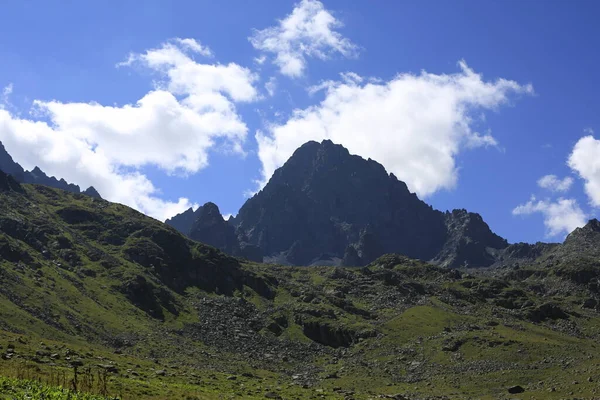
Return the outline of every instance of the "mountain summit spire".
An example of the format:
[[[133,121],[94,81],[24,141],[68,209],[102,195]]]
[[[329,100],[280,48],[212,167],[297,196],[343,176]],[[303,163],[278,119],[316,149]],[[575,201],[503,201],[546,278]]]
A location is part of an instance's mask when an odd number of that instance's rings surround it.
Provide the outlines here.
[[[506,241],[493,233],[479,215],[462,210],[445,213],[435,210],[410,192],[406,184],[387,172],[379,162],[353,155],[344,147],[324,139],[321,143],[310,141],[299,147],[282,167],[276,170],[266,186],[243,205],[235,219],[235,234],[238,238],[259,248],[267,261],[284,264],[299,265],[338,265],[345,263],[364,265],[385,253],[399,253],[410,257],[433,261],[444,266],[488,266],[494,262],[493,249],[502,249],[509,245]],[[166,222],[176,227],[189,225],[189,211],[187,219],[180,215]],[[184,232],[192,237],[192,231]]]

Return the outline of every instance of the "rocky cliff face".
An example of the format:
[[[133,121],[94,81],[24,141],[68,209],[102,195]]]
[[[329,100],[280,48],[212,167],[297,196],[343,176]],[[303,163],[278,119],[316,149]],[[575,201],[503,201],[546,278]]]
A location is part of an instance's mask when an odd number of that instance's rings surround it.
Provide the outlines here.
[[[508,246],[495,254],[495,261],[492,267],[518,266],[523,265],[534,264],[536,260],[550,253],[561,245],[557,243],[548,243],[538,242],[534,244],[520,242]]]
[[[265,261],[293,265],[365,265],[383,254],[396,253],[424,260],[432,260],[447,267],[470,266],[488,266],[494,262],[494,253],[508,245],[506,241],[493,233],[479,215],[460,210],[444,213],[433,209],[408,190],[406,184],[387,172],[381,164],[351,154],[344,147],[326,140],[321,143],[309,142],[299,148],[285,164],[276,171],[264,189],[246,202],[232,223],[238,241],[256,245],[265,257]],[[193,238],[190,218],[194,218],[198,226],[214,226],[213,217],[205,214],[206,222],[198,222],[199,214],[188,211],[166,222]],[[223,228],[202,230],[204,241],[223,241]]]
[[[457,267],[475,267],[488,266],[495,262],[497,250],[506,248],[508,244],[506,240],[493,233],[479,214],[471,213],[463,209],[445,213],[444,217],[446,229],[446,235],[445,242],[441,250],[432,261],[442,266]]]
[[[166,220],[165,223],[173,227],[179,231],[189,237],[191,228],[194,222],[196,217],[193,208],[190,208],[184,212],[177,215],[171,218]]]
[[[208,244],[223,250],[231,254],[237,253],[239,249],[239,244],[236,236],[234,227],[226,222],[222,216],[218,207],[213,203],[209,202],[198,208],[195,214],[195,219],[190,228],[189,237],[197,241]]]
[[[256,243],[268,255],[279,261],[287,260],[290,264],[307,265],[329,258],[341,258],[350,245],[356,249],[362,264],[366,264],[381,254],[395,252],[418,258],[429,259],[436,254],[436,247],[445,237],[445,228],[441,215],[408,191],[405,184],[386,172],[383,166],[372,160],[365,160],[357,156],[350,155],[346,149],[329,141],[323,143],[309,142],[297,150],[284,166],[277,170],[265,188],[244,204],[236,218],[238,224],[237,231],[245,234],[251,243]]]
[[[191,208],[185,211],[185,212],[165,221],[165,223],[175,228],[189,237],[195,240],[215,247],[231,255],[259,262],[263,260],[262,252],[258,247],[251,244],[246,241],[243,236],[238,238],[233,225],[225,221],[218,207],[213,203],[209,202],[200,207],[195,211]]]
[[[54,177],[49,177],[37,166],[31,171],[26,171],[19,164],[14,161],[1,142],[0,143],[0,170],[10,175],[18,182],[22,183],[39,184],[61,189],[74,193],[82,193],[95,198],[102,198],[94,187],[90,187],[83,192],[78,185],[68,183],[63,179],[58,179]]]
[[[11,192],[9,191],[18,192],[22,192],[23,190],[19,183],[14,179],[12,175],[9,175],[0,170],[0,192]]]
[[[567,248],[572,252],[579,253],[592,253],[595,255],[600,255],[600,222],[596,219],[592,219],[583,227],[577,228],[567,236],[563,244],[563,246]]]
[[[12,176],[16,180],[23,183],[25,173],[24,169],[17,163],[11,157],[6,150],[3,144],[0,141],[0,170]]]

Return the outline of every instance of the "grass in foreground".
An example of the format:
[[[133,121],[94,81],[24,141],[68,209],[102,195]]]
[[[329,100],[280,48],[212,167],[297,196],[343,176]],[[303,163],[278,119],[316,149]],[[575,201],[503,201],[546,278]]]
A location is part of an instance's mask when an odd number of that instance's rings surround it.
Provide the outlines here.
[[[106,397],[97,395],[75,392],[71,390],[60,387],[50,386],[34,380],[29,380],[8,378],[0,376],[0,399],[5,400],[57,400],[115,400],[118,398]]]

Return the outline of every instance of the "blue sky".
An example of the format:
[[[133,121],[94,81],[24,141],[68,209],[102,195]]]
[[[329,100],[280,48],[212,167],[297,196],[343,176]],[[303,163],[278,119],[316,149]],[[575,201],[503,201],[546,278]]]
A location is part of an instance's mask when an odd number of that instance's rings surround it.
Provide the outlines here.
[[[302,140],[329,138],[362,155],[379,161],[437,209],[463,208],[481,213],[494,231],[512,241],[561,241],[569,231],[597,214],[600,198],[600,144],[593,135],[600,130],[599,65],[600,29],[595,18],[600,10],[598,2],[530,1],[381,1],[261,1],[203,1],[177,2],[156,1],[82,2],[10,2],[3,5],[0,33],[0,88],[4,88],[0,110],[0,139],[17,161],[30,170],[34,166],[83,186],[94,184],[105,198],[127,204],[162,219],[195,204],[214,201],[224,214],[236,213],[251,191],[256,191]]]

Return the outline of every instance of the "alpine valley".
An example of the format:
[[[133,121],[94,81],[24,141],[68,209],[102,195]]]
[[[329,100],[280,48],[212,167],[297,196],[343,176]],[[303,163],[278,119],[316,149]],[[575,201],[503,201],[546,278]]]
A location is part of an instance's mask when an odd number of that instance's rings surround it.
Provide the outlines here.
[[[329,141],[305,143],[239,211],[226,222],[213,202],[162,223],[125,206],[103,200],[94,188],[85,190],[36,170],[24,171],[0,146],[0,399],[302,399],[591,398],[600,395],[600,221],[594,220],[572,232],[563,243],[511,244],[494,233],[479,215],[465,210],[435,211],[374,160],[365,160]]]

